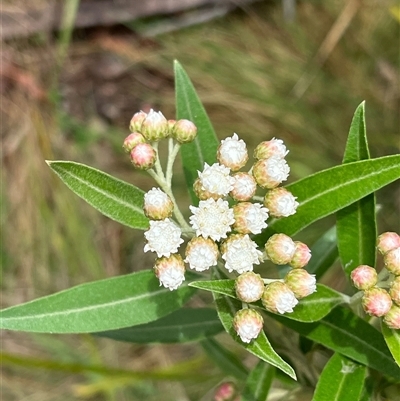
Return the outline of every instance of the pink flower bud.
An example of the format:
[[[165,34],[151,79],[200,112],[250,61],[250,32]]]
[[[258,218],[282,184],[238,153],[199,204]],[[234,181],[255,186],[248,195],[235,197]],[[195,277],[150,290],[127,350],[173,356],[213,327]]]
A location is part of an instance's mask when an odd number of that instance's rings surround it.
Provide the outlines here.
[[[229,168],[233,171],[237,171],[245,165],[248,159],[248,154],[245,142],[241,138],[240,140],[238,136],[235,132],[232,137],[228,137],[222,141],[218,148],[217,154],[217,158],[220,164],[224,165]]]
[[[161,112],[155,112],[152,108],[144,120],[141,127],[141,132],[145,138],[149,141],[158,141],[162,139],[167,137],[169,133],[168,126],[168,122]]]
[[[256,311],[252,309],[242,309],[237,312],[234,317],[233,321],[233,325],[236,332],[241,339],[245,343],[250,343],[253,339],[257,338],[261,331],[263,327],[263,319],[261,315]]]
[[[237,391],[235,386],[234,383],[230,382],[225,382],[221,384],[220,384],[216,390],[214,396],[213,401],[232,401],[235,396]]]
[[[145,194],[144,199],[144,212],[147,217],[152,220],[163,220],[171,216],[173,211],[174,206],[172,201],[168,195],[158,188],[153,188]]]
[[[176,122],[173,128],[172,133],[172,137],[176,139],[179,143],[187,143],[192,142],[195,138],[197,134],[197,128],[194,123],[190,121],[185,119],[181,119]]]
[[[182,283],[185,279],[184,275],[185,271],[184,263],[181,256],[178,254],[172,254],[168,257],[162,257],[157,259],[154,268],[156,276],[159,280],[161,285],[165,287],[170,289],[171,291],[177,289]]]
[[[394,249],[392,249],[384,254],[384,263],[387,270],[397,276],[400,275],[400,247]]]
[[[147,113],[141,111],[134,114],[130,122],[130,124],[129,128],[131,132],[141,132],[141,127],[144,120],[147,116]]]
[[[139,133],[138,132],[134,132],[125,138],[123,145],[124,150],[128,153],[138,144],[140,143],[144,143],[146,142],[144,137]]]
[[[268,191],[264,198],[264,204],[269,210],[271,216],[276,217],[287,217],[296,213],[296,209],[299,204],[296,200],[297,198],[292,195],[290,191],[282,187],[278,187]]]
[[[306,270],[299,268],[300,269],[295,269],[288,272],[284,280],[288,287],[292,290],[295,295],[297,299],[303,298],[317,291],[315,275],[309,274]]]
[[[284,283],[279,281],[275,281],[267,285],[262,296],[262,303],[267,310],[271,312],[283,314],[287,312],[293,312],[293,308],[297,305],[298,301],[295,296],[292,290]]]
[[[307,245],[299,241],[294,241],[296,248],[293,257],[289,263],[291,267],[296,268],[302,268],[307,265],[311,257],[311,252]]]
[[[242,274],[236,279],[235,284],[236,294],[239,299],[244,302],[249,303],[258,301],[262,296],[264,289],[264,282],[260,275],[253,272],[247,272]]]
[[[194,183],[193,185],[193,189],[197,197],[201,200],[206,200],[210,198],[216,200],[222,197],[218,194],[213,193],[204,189],[202,184],[200,178],[197,178]]]
[[[296,249],[296,245],[292,239],[288,236],[284,234],[275,234],[270,237],[265,245],[265,250],[268,257],[273,263],[279,265],[283,265],[289,263],[292,259],[294,255]]]
[[[391,284],[390,291],[389,289],[389,294],[394,302],[399,306],[400,306],[400,276],[398,276],[397,275]]]
[[[244,172],[240,172],[233,175],[234,181],[233,185],[233,189],[231,190],[230,195],[234,200],[239,201],[247,201],[251,199],[255,194],[257,187],[256,181],[252,175]]]
[[[392,305],[392,301],[390,296],[388,292],[381,288],[374,287],[367,290],[366,289],[362,298],[362,303],[364,311],[368,314],[372,316],[380,317],[386,314],[390,309]]]
[[[253,165],[252,173],[258,185],[263,188],[267,189],[271,189],[276,187],[284,181],[286,181],[289,175],[290,169],[285,160],[276,157],[272,157],[268,159],[264,159],[260,160]]]
[[[268,141],[261,142],[256,148],[254,152],[254,158],[259,159],[257,160],[267,159],[271,157],[284,158],[288,152],[282,140],[273,138],[272,140]]]
[[[140,143],[134,147],[130,153],[131,161],[135,168],[143,170],[147,170],[153,167],[156,161],[157,157],[156,152],[150,144],[146,143]]]
[[[233,209],[235,221],[233,228],[235,231],[241,234],[259,234],[263,229],[267,227],[266,221],[268,217],[268,210],[259,203],[241,202],[233,206],[232,210]]]
[[[396,305],[393,305],[389,311],[386,314],[383,319],[384,323],[391,329],[398,330],[400,330],[400,307]]]
[[[400,246],[400,237],[397,233],[393,232],[386,232],[378,236],[377,243],[377,248],[380,253],[383,254],[395,248],[399,248]]]
[[[378,278],[377,273],[375,269],[367,265],[360,265],[352,271],[350,276],[353,283],[356,288],[360,290],[366,290],[375,286],[377,282]]]

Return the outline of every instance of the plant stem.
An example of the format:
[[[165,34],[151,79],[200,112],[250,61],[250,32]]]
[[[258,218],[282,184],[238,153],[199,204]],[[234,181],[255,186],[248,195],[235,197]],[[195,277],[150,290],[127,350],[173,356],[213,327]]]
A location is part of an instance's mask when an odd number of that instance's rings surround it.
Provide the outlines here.
[[[168,160],[166,172],[166,181],[168,186],[171,187],[172,178],[173,174],[173,164],[179,151],[181,145],[177,142],[174,146],[174,142],[172,138],[169,139],[168,148],[169,149],[168,156]]]

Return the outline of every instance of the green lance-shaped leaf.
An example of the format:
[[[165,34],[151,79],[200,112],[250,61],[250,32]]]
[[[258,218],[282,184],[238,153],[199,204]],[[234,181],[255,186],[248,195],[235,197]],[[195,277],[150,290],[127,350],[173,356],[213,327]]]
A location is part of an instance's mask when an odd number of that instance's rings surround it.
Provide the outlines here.
[[[94,333],[98,336],[109,338],[114,340],[135,343],[183,343],[193,341],[197,341],[220,333],[223,329],[215,309],[207,308],[199,308],[195,309],[189,308],[182,308],[158,320],[145,324],[116,330]]]
[[[233,326],[233,319],[236,312],[241,309],[241,302],[217,293],[213,293],[219,317],[225,329],[235,341],[242,345],[246,350],[255,355],[262,360],[276,367],[281,370],[292,378],[296,380],[296,375],[292,367],[279,356],[272,347],[263,330],[258,337],[247,344],[242,342],[238,336]]]
[[[382,334],[369,324],[354,314],[351,310],[341,307],[337,307],[328,315],[319,321],[312,323],[304,323],[289,319],[287,317],[270,314],[269,315],[291,329],[306,337],[358,362],[381,372],[398,380],[400,379],[400,369],[396,364],[383,338]]]
[[[148,220],[143,213],[143,204],[144,192],[136,187],[91,167],[78,163],[67,161],[46,161],[49,166],[73,192],[83,199],[92,206],[106,216],[127,226],[138,229],[144,230],[148,228]]]
[[[194,293],[193,289],[187,285],[187,280],[178,290],[174,291],[159,286],[159,282],[150,269],[131,274],[97,281],[76,286],[66,290],[19,305],[5,309],[0,312],[0,328],[14,330],[48,333],[75,333],[94,332],[117,329],[145,323],[156,320],[180,308]]]
[[[330,359],[323,370],[317,385],[312,401],[359,401],[361,397],[364,385],[366,374],[366,367],[358,364],[337,353],[335,353]]]
[[[304,322],[313,322],[321,319],[330,313],[332,309],[341,304],[346,302],[346,296],[321,284],[317,284],[317,291],[310,295],[300,300],[294,309],[294,312],[285,315],[287,318]],[[235,284],[235,280],[214,280],[210,281],[195,281],[189,284],[190,286],[220,294],[236,299]],[[260,301],[254,304],[258,307],[263,308],[262,304]]]
[[[191,81],[187,74],[179,62],[175,60],[174,64],[175,82],[176,106],[176,119],[187,119],[193,122],[197,126],[198,132],[197,136],[194,141],[181,147],[181,154],[185,177],[191,196],[193,204],[197,204],[198,200],[193,191],[193,184],[198,176],[197,171],[202,171],[204,167],[204,163],[213,164],[216,160],[216,154],[218,145],[218,141],[211,123]]]
[[[341,209],[348,206],[394,181],[400,178],[400,155],[393,155],[383,157],[344,164],[313,174],[286,187],[298,198],[299,205],[295,214],[286,218],[273,220],[264,232],[258,235],[254,239],[259,245],[263,245],[272,233],[279,232],[292,236],[312,223]]]
[[[247,379],[246,384],[241,397],[241,401],[266,401],[273,380],[275,375],[275,368],[269,364],[268,364],[263,361],[259,361],[258,363],[250,373]]]
[[[382,333],[386,342],[387,345],[392,355],[398,366],[400,366],[400,330],[394,330],[389,328],[386,324],[382,322]]]
[[[337,212],[337,231],[339,255],[345,272],[348,276],[359,265],[363,264],[374,266],[376,256],[375,243],[377,235],[375,208],[375,194],[371,193],[358,201],[342,209]],[[366,135],[365,114],[365,104],[363,101],[357,109],[354,115],[350,129],[343,160],[343,164],[371,158],[370,157]]]

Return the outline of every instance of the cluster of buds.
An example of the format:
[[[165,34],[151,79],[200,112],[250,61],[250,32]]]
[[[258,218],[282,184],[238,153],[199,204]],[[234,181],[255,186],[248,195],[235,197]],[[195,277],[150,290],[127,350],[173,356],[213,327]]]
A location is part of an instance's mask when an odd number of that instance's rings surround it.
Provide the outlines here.
[[[377,248],[379,253],[383,255],[384,265],[384,270],[378,275],[376,271],[373,267],[365,265],[361,265],[352,271],[351,276],[352,281],[355,287],[363,292],[362,299],[362,305],[365,312],[372,316],[379,317],[383,317],[383,320],[388,327],[392,329],[400,329],[400,237],[397,233],[391,232],[385,232],[378,237],[377,242]],[[385,276],[383,281],[379,281],[379,276]]]

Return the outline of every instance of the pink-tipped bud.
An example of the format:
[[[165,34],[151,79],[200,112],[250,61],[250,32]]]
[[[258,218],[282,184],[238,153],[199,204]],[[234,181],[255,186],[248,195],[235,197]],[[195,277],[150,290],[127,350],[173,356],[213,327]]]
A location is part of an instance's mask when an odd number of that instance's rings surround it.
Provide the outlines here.
[[[299,241],[294,241],[296,248],[293,257],[289,263],[291,267],[296,269],[305,267],[308,263],[311,257],[311,251],[307,245]]]
[[[260,160],[253,165],[252,173],[258,185],[263,188],[267,189],[271,189],[276,187],[284,181],[286,181],[289,175],[290,169],[285,160],[274,157],[270,157],[272,158]]]
[[[197,134],[197,128],[195,124],[191,121],[185,119],[181,119],[181,120],[176,121],[172,131],[172,137],[178,141],[180,143],[187,143],[192,142],[195,138]]]
[[[281,265],[288,264],[293,258],[296,249],[296,245],[294,241],[288,236],[284,234],[275,234],[270,237],[265,245],[265,249],[267,256],[274,264]]]
[[[389,292],[389,294],[394,303],[396,303],[399,307],[400,305],[400,276],[397,276],[393,281],[391,284]]]
[[[213,401],[233,401],[237,393],[236,387],[235,387],[234,383],[230,382],[224,382],[219,385],[215,392],[213,399]]]
[[[230,195],[234,200],[239,201],[247,201],[251,199],[255,194],[257,187],[256,181],[252,175],[244,172],[240,172],[233,175],[234,181],[233,185],[233,189],[231,190]]]
[[[138,132],[134,132],[125,138],[123,145],[124,150],[128,153],[137,145],[140,143],[144,143],[146,142],[144,137],[139,133]]]
[[[263,319],[261,315],[256,311],[252,309],[242,309],[237,312],[234,317],[233,321],[233,325],[236,332],[241,339],[245,343],[250,343],[253,339],[257,338],[261,331],[263,327]]]
[[[288,272],[284,280],[288,287],[292,290],[298,300],[299,299],[306,297],[312,293],[317,291],[315,275],[309,274],[306,270],[302,269],[295,269]]]
[[[222,197],[218,194],[216,194],[206,190],[203,186],[201,182],[200,178],[197,178],[194,183],[193,185],[193,189],[197,197],[201,200],[206,200],[210,198],[216,200]]]
[[[141,111],[134,114],[130,122],[130,124],[129,128],[131,132],[141,132],[141,127],[143,122],[147,116],[147,113]]]
[[[268,311],[281,314],[293,312],[293,308],[297,305],[298,301],[295,296],[292,290],[284,282],[276,281],[271,283],[266,286],[261,300],[263,305]]]
[[[264,282],[260,275],[253,272],[247,272],[242,274],[236,279],[235,284],[236,294],[239,299],[244,302],[249,303],[258,301],[262,296],[264,289]]]
[[[240,140],[238,136],[235,132],[232,137],[228,137],[222,141],[218,148],[217,154],[217,158],[220,164],[224,165],[229,168],[233,171],[237,171],[245,165],[248,159],[248,155],[247,148],[245,143],[241,138]]]
[[[365,291],[362,299],[362,303],[364,311],[369,315],[379,317],[383,316],[388,313],[392,305],[392,301],[390,296],[388,292],[381,288],[374,287]]]
[[[398,248],[400,247],[400,237],[397,233],[393,232],[386,232],[378,236],[377,241],[377,248],[380,253],[383,254],[393,249]]]
[[[152,220],[163,220],[171,216],[173,211],[174,206],[172,201],[168,195],[164,193],[161,189],[157,188],[153,188],[145,194],[144,199],[144,212],[147,217]]]
[[[184,272],[185,274],[185,267],[182,258],[179,254],[172,254],[168,257],[162,257],[156,260],[154,268],[155,273],[160,282],[160,286],[170,289],[171,291],[177,289],[182,283],[185,279]]]
[[[389,251],[384,254],[384,263],[387,270],[397,276],[400,275],[400,247],[399,247]]]
[[[157,157],[156,151],[154,149],[150,144],[146,143],[140,143],[134,147],[130,153],[131,161],[135,168],[143,170],[147,170],[153,167],[156,161]]]
[[[162,139],[167,137],[169,134],[168,126],[168,122],[161,112],[155,112],[152,108],[144,120],[141,127],[141,132],[144,137],[149,141],[158,141]]]
[[[197,271],[201,272],[206,270],[213,266],[217,265],[217,260],[219,253],[217,244],[210,238],[206,238],[199,236],[191,239],[188,243],[186,247],[185,254],[185,262],[188,263],[190,268]]]
[[[285,146],[282,140],[273,138],[272,140],[268,141],[261,142],[256,148],[254,152],[254,158],[259,160],[266,159],[271,158],[269,157],[283,158],[287,155],[289,151],[287,151]]]
[[[235,221],[233,228],[235,231],[241,234],[259,234],[263,229],[267,227],[266,221],[268,218],[268,210],[259,203],[241,202],[233,206],[233,209]]]
[[[386,325],[391,329],[398,330],[400,330],[400,307],[394,304],[384,317],[383,320]]]
[[[360,265],[352,271],[350,276],[353,283],[356,288],[360,290],[366,290],[375,286],[378,280],[378,276],[375,269],[367,265]]]
[[[299,204],[296,200],[297,198],[293,196],[291,192],[286,189],[282,187],[278,187],[268,191],[264,198],[264,204],[269,210],[271,216],[279,218],[280,217],[287,217],[296,213],[296,209]]]

